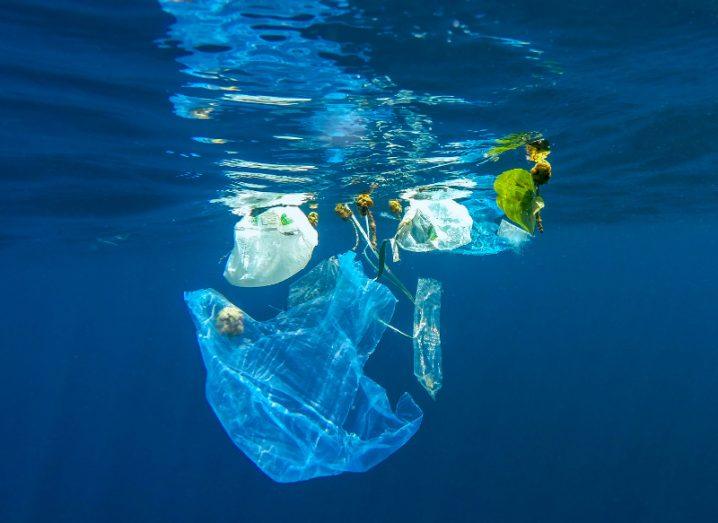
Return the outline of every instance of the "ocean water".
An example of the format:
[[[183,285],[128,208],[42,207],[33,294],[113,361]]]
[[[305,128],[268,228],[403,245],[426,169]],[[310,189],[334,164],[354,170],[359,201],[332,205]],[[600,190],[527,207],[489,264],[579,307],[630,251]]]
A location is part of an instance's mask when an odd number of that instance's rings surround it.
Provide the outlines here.
[[[718,279],[715,275],[718,207],[718,61],[718,4],[712,1],[597,2],[457,1],[438,2],[229,0],[90,2],[71,0],[5,0],[0,3],[0,184],[0,290],[0,406],[0,522],[252,521],[529,522],[678,522],[718,520]],[[257,289],[232,288],[221,276],[237,216],[263,193],[306,195],[318,204],[320,242],[309,265],[353,247],[354,235],[331,209],[375,183],[378,202],[417,185],[467,177],[493,177],[505,169],[528,166],[520,150],[489,162],[484,155],[497,138],[520,131],[538,131],[552,143],[553,180],[542,189],[544,229],[522,252],[481,256],[407,253],[395,270],[406,281],[429,276],[443,281],[442,324],[444,386],[433,402],[413,379],[410,343],[388,331],[366,368],[367,374],[387,389],[392,402],[407,390],[425,411],[421,429],[404,447],[369,472],[278,485],[263,474],[229,440],[204,398],[205,373],[182,293],[212,286],[261,319],[285,307],[288,283]],[[395,323],[409,329],[412,311],[406,305],[398,309]],[[380,217],[379,235],[389,236],[396,222]]]

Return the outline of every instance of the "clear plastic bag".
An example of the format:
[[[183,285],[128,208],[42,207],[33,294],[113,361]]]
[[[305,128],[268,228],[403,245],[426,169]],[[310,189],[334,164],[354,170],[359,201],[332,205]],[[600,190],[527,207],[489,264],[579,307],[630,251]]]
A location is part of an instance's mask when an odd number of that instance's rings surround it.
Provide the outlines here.
[[[452,250],[467,244],[471,242],[472,219],[466,207],[450,199],[436,200],[428,199],[426,200],[410,200],[410,204],[403,217],[398,227],[395,239],[400,248],[411,251],[420,252],[439,250]]]
[[[532,235],[521,228],[504,219],[502,219],[496,234],[515,249],[520,249],[523,244],[531,239]]]
[[[273,207],[256,216],[245,216],[235,225],[234,236],[234,247],[227,261],[224,276],[231,284],[243,287],[256,287],[272,285],[283,281],[297,273],[305,267],[311,258],[314,247],[318,244],[318,234],[303,212],[298,207],[287,206],[283,207]]]
[[[443,384],[442,367],[442,356],[440,334],[440,312],[442,288],[441,283],[437,280],[420,278],[418,282],[415,303],[413,338],[414,360],[414,375],[425,390],[435,399],[436,395]]]
[[[532,236],[501,217],[503,213],[497,206],[494,199],[477,192],[471,199],[465,202],[466,207],[468,208],[473,220],[470,243],[452,252],[458,254],[479,256],[497,254],[509,250],[519,250]]]

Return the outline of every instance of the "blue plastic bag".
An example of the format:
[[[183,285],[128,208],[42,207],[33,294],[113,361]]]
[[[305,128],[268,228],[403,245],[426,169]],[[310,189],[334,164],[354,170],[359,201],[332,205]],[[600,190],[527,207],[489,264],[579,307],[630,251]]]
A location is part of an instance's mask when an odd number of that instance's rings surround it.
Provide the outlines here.
[[[219,333],[216,323],[219,311],[232,304],[213,289],[185,293],[185,298],[197,328],[199,342],[207,371],[206,393],[209,402],[233,442],[265,473],[278,482],[303,481],[314,477],[366,471],[396,451],[417,431],[422,419],[422,411],[408,394],[401,395],[394,413],[382,387],[363,374],[363,366],[374,350],[393,314],[396,299],[385,286],[366,277],[352,252],[324,261],[291,287],[288,310],[267,321],[256,321],[244,312],[243,332],[234,336]]]

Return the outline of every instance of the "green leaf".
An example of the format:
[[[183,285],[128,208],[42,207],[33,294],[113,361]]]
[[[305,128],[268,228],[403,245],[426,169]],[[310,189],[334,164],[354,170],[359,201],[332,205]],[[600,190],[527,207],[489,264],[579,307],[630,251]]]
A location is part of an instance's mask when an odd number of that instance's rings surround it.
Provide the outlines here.
[[[496,204],[503,210],[507,217],[528,232],[533,234],[536,224],[536,215],[544,206],[544,200],[537,194],[531,173],[523,169],[512,169],[499,174],[494,183],[494,189],[497,194]]]

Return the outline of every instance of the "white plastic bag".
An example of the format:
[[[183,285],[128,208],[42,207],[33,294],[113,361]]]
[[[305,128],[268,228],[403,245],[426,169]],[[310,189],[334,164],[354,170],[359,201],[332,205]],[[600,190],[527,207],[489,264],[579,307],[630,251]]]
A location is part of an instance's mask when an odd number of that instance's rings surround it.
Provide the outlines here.
[[[310,259],[314,248],[318,243],[318,234],[302,211],[296,207],[273,207],[256,216],[245,216],[234,226],[234,247],[227,261],[224,276],[231,284],[242,287],[256,287],[272,285],[283,281],[297,273],[306,266]]]
[[[418,252],[425,252],[435,250],[452,250],[471,242],[471,232],[473,221],[466,207],[450,199],[440,200],[410,200],[410,204],[399,225],[395,238],[398,245],[403,249]]]

